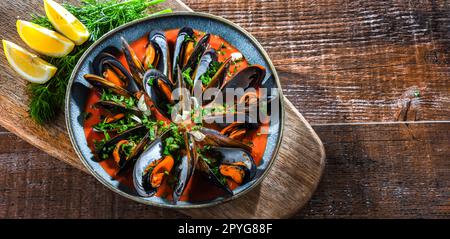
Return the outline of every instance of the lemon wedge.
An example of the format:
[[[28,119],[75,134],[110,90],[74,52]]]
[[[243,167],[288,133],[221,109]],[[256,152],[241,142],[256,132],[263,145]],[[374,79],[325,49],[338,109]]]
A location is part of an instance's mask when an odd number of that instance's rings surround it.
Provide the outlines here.
[[[4,51],[7,59],[9,63],[16,72],[21,76],[30,82],[35,83],[42,84],[46,82],[56,74],[57,68],[43,60],[36,55],[31,53],[19,46],[11,42],[2,39]]]
[[[65,56],[70,53],[73,49],[75,45],[72,41],[67,38],[56,32],[27,21],[18,20],[16,26],[17,24],[17,30],[22,40],[32,49],[40,54],[49,56],[54,57],[61,57]]]
[[[63,7],[59,4],[51,0],[44,0],[44,5],[46,14],[48,18],[57,31],[58,31],[73,41],[76,45],[80,45],[87,41],[90,35],[87,29],[79,20]]]

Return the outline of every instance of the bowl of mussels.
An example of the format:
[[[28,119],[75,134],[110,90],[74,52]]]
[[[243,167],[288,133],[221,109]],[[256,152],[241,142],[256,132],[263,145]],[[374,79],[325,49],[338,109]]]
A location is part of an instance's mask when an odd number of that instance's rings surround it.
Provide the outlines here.
[[[277,73],[267,54],[253,36],[228,20],[205,13],[173,13],[147,18],[127,24],[110,32],[94,43],[82,57],[73,72],[68,88],[66,100],[66,121],[71,141],[80,159],[90,172],[104,185],[120,195],[145,204],[173,208],[194,208],[211,206],[234,199],[254,189],[266,176],[276,158],[281,141],[284,121],[282,93]]]

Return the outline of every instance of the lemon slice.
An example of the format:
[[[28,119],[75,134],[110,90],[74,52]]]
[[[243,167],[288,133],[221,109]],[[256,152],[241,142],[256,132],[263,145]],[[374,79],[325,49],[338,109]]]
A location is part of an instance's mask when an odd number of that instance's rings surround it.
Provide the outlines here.
[[[17,24],[17,30],[21,38],[30,48],[39,53],[45,55],[53,57],[61,57],[65,56],[70,53],[73,49],[75,45],[72,41],[67,38],[56,32],[27,21],[18,20],[16,26]]]
[[[9,41],[3,40],[3,46],[6,57],[9,63],[16,72],[21,76],[30,82],[35,83],[42,84],[46,82],[56,74],[57,68],[43,60],[36,55],[31,53],[19,46]]]
[[[79,20],[63,7],[57,3],[52,0],[44,0],[45,11],[48,18],[57,31],[58,31],[73,41],[76,45],[80,45],[87,41],[90,35],[87,29]]]

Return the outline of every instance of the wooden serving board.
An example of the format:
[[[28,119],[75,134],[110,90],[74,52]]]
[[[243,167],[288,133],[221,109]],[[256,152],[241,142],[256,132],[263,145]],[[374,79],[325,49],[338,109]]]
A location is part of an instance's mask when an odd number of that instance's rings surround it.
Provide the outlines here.
[[[286,218],[296,213],[309,199],[319,183],[325,163],[325,153],[321,141],[308,123],[289,101],[284,98],[285,104],[285,120],[284,135],[277,159],[267,176],[260,185],[247,194],[233,201],[210,208],[183,210],[181,212],[195,218]],[[0,61],[2,68],[0,75],[0,125],[54,157],[79,169],[87,172],[75,153],[70,142],[65,125],[64,115],[62,112],[54,123],[42,126],[35,123],[30,119],[27,112],[29,99],[26,81],[20,78],[8,65],[6,59],[2,54]],[[3,38],[23,45],[15,30],[15,20],[18,16],[23,19],[29,19],[29,13],[42,8],[40,1],[33,2],[25,1],[1,1],[0,6],[0,30]],[[162,7],[170,7],[175,11],[192,11],[185,4],[177,0],[168,0]]]

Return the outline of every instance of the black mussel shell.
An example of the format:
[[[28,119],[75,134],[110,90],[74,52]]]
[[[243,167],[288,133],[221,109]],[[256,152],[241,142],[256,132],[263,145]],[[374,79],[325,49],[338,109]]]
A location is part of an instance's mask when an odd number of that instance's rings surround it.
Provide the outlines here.
[[[139,84],[142,89],[142,85],[141,85],[143,77],[144,72],[144,68],[141,62],[137,57],[135,52],[134,51],[130,46],[125,38],[121,37],[122,45],[122,50],[124,54],[127,63],[134,80]]]
[[[194,34],[194,32],[192,28],[188,27],[183,27],[179,32],[176,40],[175,45],[172,63],[172,77],[177,76],[177,66],[180,65],[182,69],[183,65],[184,60],[185,62],[184,56],[185,58],[186,45],[188,44],[189,40],[193,38]]]
[[[170,118],[170,114],[168,104],[173,104],[172,93],[174,87],[167,77],[161,71],[154,69],[150,69],[145,73],[143,82],[145,91],[152,101],[159,112],[165,116],[165,117]]]
[[[146,129],[144,125],[139,125],[122,133],[118,135],[117,135],[104,143],[101,148],[97,149],[96,150],[96,157],[94,158],[96,161],[100,161],[105,160],[100,156],[107,153],[108,153],[109,149],[110,149],[116,145],[120,140],[129,138],[130,137],[136,135],[143,135],[146,131]]]
[[[169,48],[164,32],[157,30],[153,30],[149,35],[149,40],[153,45],[155,47],[156,53],[159,57],[158,64],[154,67],[165,75],[169,81],[173,83],[171,73],[170,71],[171,67],[171,62]]]
[[[208,46],[210,37],[210,34],[207,33],[199,40],[188,60],[185,66],[182,67],[183,72],[188,68],[189,68],[193,71],[197,68],[197,64],[198,64],[200,58],[206,50]]]
[[[265,68],[259,65],[253,65],[245,68],[235,74],[228,82],[223,85],[222,89],[222,93],[225,94],[225,90],[229,88],[232,89],[236,89],[241,88],[245,90],[251,87],[255,89],[257,89],[260,87],[263,80],[265,76],[266,72]]]
[[[97,102],[92,106],[102,109],[112,114],[123,113],[131,113],[137,115],[135,116],[140,116],[142,115],[142,111],[141,111],[136,107],[128,107],[124,104],[118,103],[114,101],[111,101],[101,100]]]
[[[109,90],[116,94],[121,95],[126,97],[130,97],[133,95],[129,91],[121,87],[116,85],[110,81],[96,75],[89,74],[85,74],[84,77],[91,85],[101,91],[104,90]]]
[[[175,175],[177,179],[174,189],[173,195],[173,199],[175,203],[179,200],[185,189],[188,183],[194,172],[195,167],[197,159],[194,154],[195,150],[193,147],[193,140],[189,139],[192,138],[185,132],[184,136],[186,147],[186,154],[181,157],[181,162],[176,165],[175,171]]]
[[[217,62],[218,57],[217,52],[212,48],[208,48],[201,57],[196,69],[194,72],[193,80],[194,88],[192,89],[196,89],[202,91],[203,85],[201,78],[208,70],[213,62]]]
[[[195,140],[200,143],[207,145],[219,147],[241,148],[248,151],[251,151],[251,147],[248,145],[238,140],[233,139],[223,135],[218,131],[213,129],[203,127],[197,130],[202,134],[200,139],[198,138],[194,135]]]
[[[146,144],[146,148],[140,155],[136,161],[133,171],[133,183],[136,190],[139,195],[143,197],[152,197],[156,192],[158,188],[151,187],[149,178],[150,174],[146,170],[149,165],[159,160],[163,159],[164,155],[163,154],[163,141],[170,135],[166,132],[164,132],[149,144]]]
[[[219,160],[221,165],[237,165],[242,168],[245,172],[245,176],[242,183],[243,185],[253,179],[256,174],[257,170],[256,164],[253,158],[249,152],[245,150],[237,148],[213,147],[209,152],[210,156],[215,158]]]

